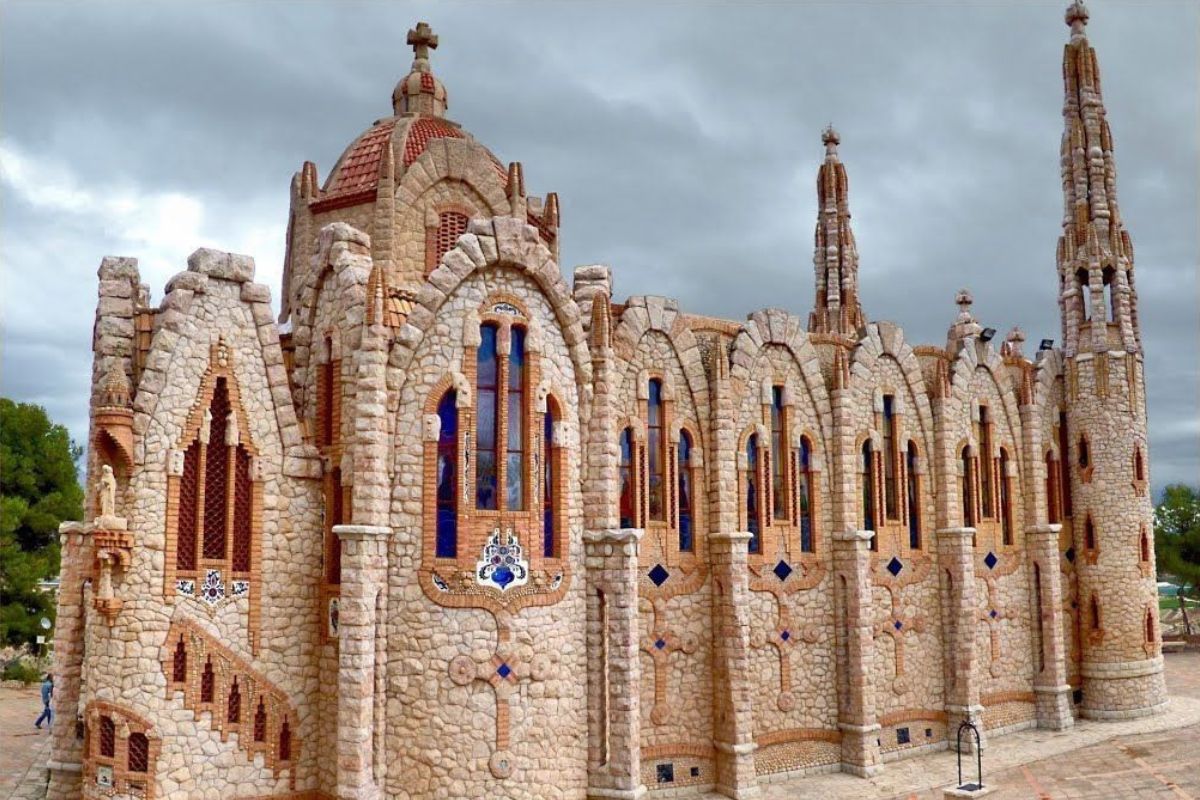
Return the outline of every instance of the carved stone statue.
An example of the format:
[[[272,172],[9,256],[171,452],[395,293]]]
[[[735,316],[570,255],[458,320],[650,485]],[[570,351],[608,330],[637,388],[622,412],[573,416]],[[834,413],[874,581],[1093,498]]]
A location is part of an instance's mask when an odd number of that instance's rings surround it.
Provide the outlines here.
[[[100,518],[112,518],[116,516],[115,509],[117,483],[111,465],[105,464],[102,468],[102,472],[99,482],[99,494]]]

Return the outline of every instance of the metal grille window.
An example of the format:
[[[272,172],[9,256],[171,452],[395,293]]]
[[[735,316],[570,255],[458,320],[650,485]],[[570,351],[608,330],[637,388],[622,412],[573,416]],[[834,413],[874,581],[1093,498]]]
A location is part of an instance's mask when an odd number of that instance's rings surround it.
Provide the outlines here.
[[[149,763],[149,741],[145,734],[136,732],[129,735],[127,747],[127,762],[129,771],[143,773],[147,772]]]
[[[116,739],[115,724],[111,716],[107,716],[100,717],[99,732],[99,756],[111,758],[115,756],[115,743]]]

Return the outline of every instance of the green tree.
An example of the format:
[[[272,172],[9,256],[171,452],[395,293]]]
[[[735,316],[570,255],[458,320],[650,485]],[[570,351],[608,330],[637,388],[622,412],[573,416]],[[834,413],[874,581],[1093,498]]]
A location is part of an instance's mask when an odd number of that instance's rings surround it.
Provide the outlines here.
[[[1161,502],[1155,507],[1155,549],[1159,573],[1170,575],[1180,585],[1180,597],[1185,626],[1190,636],[1191,625],[1186,606],[1186,597],[1200,594],[1200,494],[1196,489],[1184,485],[1176,484],[1165,487]]]
[[[58,524],[65,520],[83,518],[83,493],[76,474],[76,464],[83,450],[71,441],[66,427],[51,422],[43,407],[0,398],[0,642],[11,645],[32,644],[40,632],[40,617],[54,617],[54,597],[41,591],[38,585],[41,580],[55,576],[59,569]]]

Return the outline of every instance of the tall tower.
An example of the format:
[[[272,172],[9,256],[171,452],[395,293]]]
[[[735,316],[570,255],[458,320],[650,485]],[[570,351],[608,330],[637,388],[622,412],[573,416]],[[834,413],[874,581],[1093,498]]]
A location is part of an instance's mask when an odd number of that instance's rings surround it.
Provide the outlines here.
[[[817,178],[818,216],[815,233],[814,264],[816,291],[814,311],[810,314],[809,331],[815,333],[834,333],[853,336],[866,322],[858,296],[858,255],[851,227],[848,200],[848,180],[846,171],[838,156],[839,134],[829,125],[821,136],[826,150],[825,160],[819,169]]]
[[[1126,718],[1160,711],[1165,703],[1152,541],[1152,508],[1149,490],[1143,361],[1138,323],[1132,246],[1118,211],[1112,135],[1104,113],[1097,57],[1086,36],[1088,13],[1081,0],[1075,0],[1065,13],[1071,36],[1062,60],[1065,89],[1061,165],[1064,196],[1063,230],[1057,252],[1066,375],[1067,453],[1061,454],[1071,473],[1073,504],[1072,531],[1079,586],[1079,627],[1082,643],[1083,714],[1095,718]]]

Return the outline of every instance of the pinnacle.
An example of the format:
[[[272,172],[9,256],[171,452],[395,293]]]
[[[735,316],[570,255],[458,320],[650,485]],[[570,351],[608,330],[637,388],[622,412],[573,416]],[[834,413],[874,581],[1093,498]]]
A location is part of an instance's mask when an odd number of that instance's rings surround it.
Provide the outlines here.
[[[1065,15],[1065,23],[1074,30],[1076,23],[1080,23],[1080,27],[1085,26],[1089,18],[1089,13],[1083,1],[1084,0],[1074,0],[1066,10]]]

